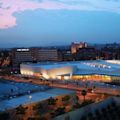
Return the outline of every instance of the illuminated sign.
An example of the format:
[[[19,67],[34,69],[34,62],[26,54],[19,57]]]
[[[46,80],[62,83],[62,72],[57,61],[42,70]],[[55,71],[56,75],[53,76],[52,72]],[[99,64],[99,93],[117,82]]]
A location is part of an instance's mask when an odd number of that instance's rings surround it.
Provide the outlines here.
[[[29,51],[29,49],[17,49],[18,52],[25,51]]]

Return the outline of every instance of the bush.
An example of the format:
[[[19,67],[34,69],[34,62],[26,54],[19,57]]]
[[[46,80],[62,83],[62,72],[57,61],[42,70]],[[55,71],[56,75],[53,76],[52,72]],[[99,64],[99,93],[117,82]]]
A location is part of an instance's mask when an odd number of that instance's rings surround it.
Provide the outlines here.
[[[26,108],[21,105],[17,107],[16,110],[16,114],[22,114],[20,115],[25,114],[27,107]]]
[[[57,99],[52,98],[51,96],[48,100],[48,105],[55,105],[57,100]]]
[[[77,103],[74,105],[73,104],[73,108],[80,108],[81,106],[81,104]]]
[[[69,101],[70,100],[70,96],[68,95],[67,95],[63,97],[62,100],[63,101]]]

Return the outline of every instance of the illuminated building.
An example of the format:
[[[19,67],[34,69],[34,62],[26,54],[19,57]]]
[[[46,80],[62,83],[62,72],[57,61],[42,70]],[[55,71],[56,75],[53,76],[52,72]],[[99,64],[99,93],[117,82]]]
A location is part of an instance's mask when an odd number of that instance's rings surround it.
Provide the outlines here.
[[[86,48],[87,47],[87,43],[83,42],[77,43],[73,42],[71,46],[71,52],[72,54],[76,53],[78,49],[82,48]]]
[[[20,67],[21,74],[25,76],[32,76],[41,77],[47,79],[57,79],[66,80],[70,79],[77,80],[89,80],[98,81],[109,82],[113,81],[118,82],[120,81],[120,65],[112,63],[108,62],[110,61],[96,60],[98,61],[94,60],[96,61],[86,61],[68,62],[63,62],[53,63],[29,64],[21,64]]]

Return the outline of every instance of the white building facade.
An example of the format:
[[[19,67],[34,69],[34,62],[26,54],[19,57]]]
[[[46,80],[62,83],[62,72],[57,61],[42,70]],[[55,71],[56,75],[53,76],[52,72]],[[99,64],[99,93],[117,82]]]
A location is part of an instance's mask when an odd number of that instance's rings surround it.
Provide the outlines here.
[[[20,71],[22,75],[27,76],[42,77],[46,79],[58,79],[65,80],[69,79],[78,80],[89,80],[98,81],[109,82],[114,81],[119,82],[120,80],[120,64],[118,64],[115,62],[112,63],[108,61],[98,60],[100,61],[86,61],[68,62],[63,62],[53,63],[29,64],[21,64],[20,67]]]

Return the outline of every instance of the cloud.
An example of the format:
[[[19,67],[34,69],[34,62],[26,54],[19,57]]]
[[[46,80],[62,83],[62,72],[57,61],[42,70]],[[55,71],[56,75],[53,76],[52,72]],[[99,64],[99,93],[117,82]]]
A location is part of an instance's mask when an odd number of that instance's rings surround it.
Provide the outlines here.
[[[26,10],[34,10],[38,9],[53,10],[62,10],[60,9],[69,10],[76,10],[93,11],[107,11],[111,12],[120,13],[120,0],[0,0],[0,29],[4,29],[16,26],[17,25],[16,20],[17,19],[14,15],[14,13],[17,13],[22,12]]]

